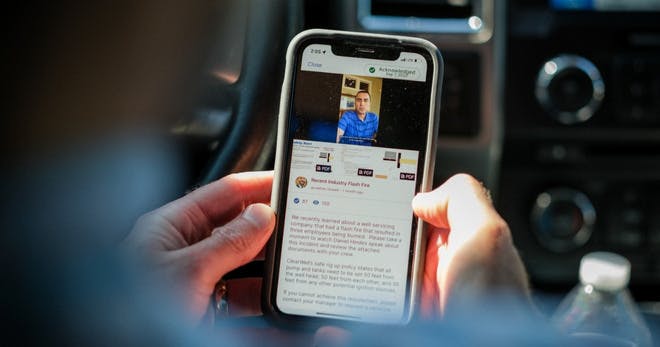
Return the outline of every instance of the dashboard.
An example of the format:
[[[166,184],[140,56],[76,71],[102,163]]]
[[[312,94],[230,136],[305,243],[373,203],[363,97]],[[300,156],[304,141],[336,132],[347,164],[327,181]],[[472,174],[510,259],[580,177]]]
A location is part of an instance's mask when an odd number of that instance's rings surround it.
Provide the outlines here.
[[[624,255],[632,262],[631,290],[635,298],[656,311],[660,296],[660,203],[656,197],[660,194],[660,29],[658,0],[522,0],[500,1],[470,0],[298,0],[257,3],[238,1],[223,2],[222,12],[232,15],[225,16],[211,64],[212,72],[194,116],[171,128],[186,156],[187,180],[178,191],[209,182],[229,172],[272,169],[274,162],[275,126],[287,41],[303,29],[318,28],[412,35],[430,40],[441,50],[445,64],[435,176],[435,187],[456,173],[465,172],[477,177],[490,189],[497,209],[508,223],[536,293],[561,296],[577,282],[580,257],[592,251],[612,251]],[[252,272],[261,268],[258,264],[245,271]]]
[[[17,336],[51,341],[52,333],[61,339],[77,322],[90,341],[99,342],[98,327],[107,327],[102,338],[124,336],[103,323],[114,320],[126,329],[125,312],[142,308],[112,264],[106,264],[107,249],[124,239],[139,216],[231,172],[272,169],[274,164],[278,109],[288,41],[303,29],[318,28],[412,35],[428,39],[441,49],[445,63],[434,186],[461,171],[473,175],[490,189],[496,209],[506,219],[543,310],[551,313],[556,303],[546,297],[560,298],[577,283],[580,257],[595,250],[617,252],[632,261],[631,291],[657,334],[660,330],[660,175],[660,0],[227,0],[220,1],[144,4],[50,4],[44,7],[14,6],[8,11],[5,80],[8,87],[3,132],[5,166],[1,180],[6,203],[4,214],[6,253],[9,313],[19,312],[18,320],[7,320]],[[263,274],[263,262],[255,261],[222,277],[257,277]],[[115,307],[101,315],[88,313],[101,305]],[[117,305],[123,294],[132,307]],[[157,317],[136,316],[142,323]],[[21,326],[24,317],[34,325]]]
[[[638,298],[656,300],[660,274],[660,264],[655,256],[660,248],[660,206],[654,197],[660,187],[660,164],[658,160],[660,139],[660,26],[652,19],[658,15],[658,2],[630,1],[624,6],[619,2],[542,1],[538,2],[519,1],[510,3],[508,7],[504,112],[506,120],[498,186],[500,193],[498,207],[509,222],[533,280],[540,285],[563,285],[575,281],[577,264],[584,253],[596,250],[610,250],[626,256],[632,263],[632,286]]]

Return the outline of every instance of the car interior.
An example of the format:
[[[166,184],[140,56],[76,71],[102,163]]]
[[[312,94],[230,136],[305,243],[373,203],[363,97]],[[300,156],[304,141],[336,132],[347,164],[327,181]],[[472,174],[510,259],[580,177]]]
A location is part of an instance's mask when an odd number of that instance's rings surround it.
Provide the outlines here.
[[[536,293],[563,294],[576,283],[580,258],[591,251],[612,251],[627,257],[632,263],[631,291],[651,321],[657,318],[660,296],[660,203],[653,197],[660,192],[660,165],[658,160],[660,113],[660,27],[657,22],[660,6],[657,1],[463,0],[369,0],[309,1],[232,2],[232,31],[225,35],[211,88],[219,88],[177,134],[209,156],[197,154],[189,166],[192,178],[207,182],[231,171],[272,168],[276,115],[287,40],[302,29],[317,28],[411,35],[428,39],[440,48],[445,64],[435,176],[436,186],[452,175],[463,171],[477,177],[492,191],[497,209],[509,224]],[[231,104],[217,104],[219,94],[235,96]],[[549,302],[544,309],[551,314],[556,302]]]
[[[233,172],[270,169],[274,167],[278,112],[288,41],[302,30],[316,28],[404,35],[425,38],[438,46],[445,63],[435,170],[434,187],[456,173],[470,173],[491,190],[495,206],[511,228],[514,242],[526,266],[534,294],[542,311],[550,316],[561,298],[577,283],[580,258],[591,251],[609,251],[625,256],[632,264],[629,288],[658,342],[660,337],[660,198],[660,119],[660,2],[653,0],[311,0],[225,0],[204,8],[214,14],[188,34],[205,33],[199,42],[177,41],[190,43],[180,51],[197,49],[195,44],[207,47],[192,63],[205,66],[193,94],[174,115],[169,115],[163,131],[183,159],[177,165],[182,172],[158,204]],[[255,262],[235,271],[234,275],[259,275],[263,264]],[[188,24],[203,17],[200,9]],[[176,55],[181,52],[174,48],[162,53]],[[174,31],[159,34],[177,37]]]

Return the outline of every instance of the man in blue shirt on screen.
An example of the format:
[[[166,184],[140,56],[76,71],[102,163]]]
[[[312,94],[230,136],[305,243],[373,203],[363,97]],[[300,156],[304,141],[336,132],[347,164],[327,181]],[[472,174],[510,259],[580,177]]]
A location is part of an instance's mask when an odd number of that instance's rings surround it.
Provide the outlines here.
[[[337,136],[337,143],[354,144],[367,146],[371,146],[376,142],[376,138],[379,122],[379,117],[374,113],[370,112],[370,95],[368,91],[362,90],[357,92],[355,99],[355,110],[348,110],[343,113],[338,123]]]

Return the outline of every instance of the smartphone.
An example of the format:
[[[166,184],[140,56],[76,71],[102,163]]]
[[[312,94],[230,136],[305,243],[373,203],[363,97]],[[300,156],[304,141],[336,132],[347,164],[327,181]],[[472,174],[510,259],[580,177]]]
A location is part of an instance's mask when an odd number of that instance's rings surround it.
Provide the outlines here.
[[[264,312],[279,321],[312,325],[353,321],[387,324],[405,324],[410,320],[418,299],[425,241],[424,224],[414,216],[410,203],[417,192],[428,190],[432,183],[438,123],[440,86],[443,70],[442,56],[432,43],[419,38],[312,29],[298,34],[289,45],[284,83],[281,98],[275,172],[271,204],[277,215],[276,227],[267,247],[266,272],[262,293]]]

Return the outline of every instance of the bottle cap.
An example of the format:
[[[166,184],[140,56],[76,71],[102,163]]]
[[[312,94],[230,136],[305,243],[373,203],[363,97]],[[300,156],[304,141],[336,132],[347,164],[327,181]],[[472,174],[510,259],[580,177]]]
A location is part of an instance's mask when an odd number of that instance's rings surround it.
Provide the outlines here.
[[[579,273],[581,284],[592,284],[597,290],[612,291],[617,291],[627,286],[630,278],[630,272],[631,266],[629,261],[624,257],[614,253],[604,252],[594,252],[585,255],[581,260]]]

